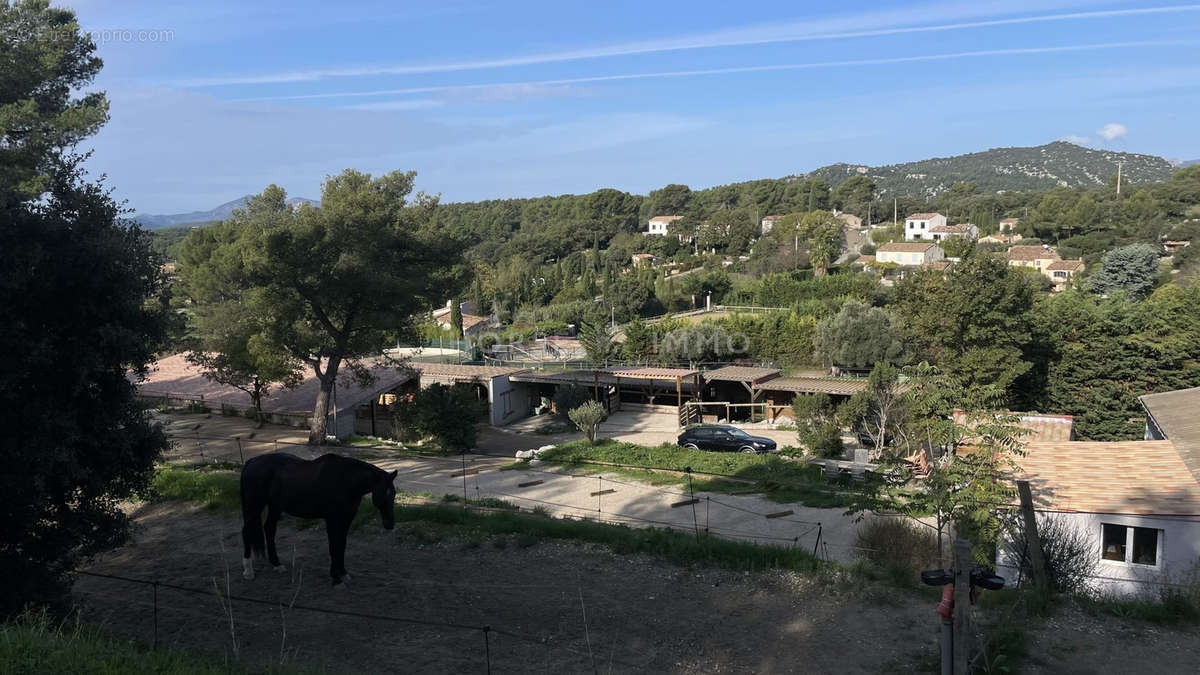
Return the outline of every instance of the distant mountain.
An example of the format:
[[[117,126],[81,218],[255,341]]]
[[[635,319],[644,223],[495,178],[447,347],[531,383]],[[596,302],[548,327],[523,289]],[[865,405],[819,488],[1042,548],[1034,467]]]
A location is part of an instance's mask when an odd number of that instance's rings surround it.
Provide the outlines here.
[[[1198,164],[1200,164],[1200,159],[1191,160],[1183,161],[1178,164],[1178,167],[1181,168]]]
[[[252,195],[249,195],[227,202],[207,211],[199,211],[177,214],[159,215],[137,214],[132,218],[145,228],[150,230],[189,224],[198,224],[229,219],[232,215],[235,208],[243,208]],[[295,207],[303,203],[307,203],[316,205],[320,202],[304,198],[296,197],[287,199],[287,204]]]
[[[882,195],[935,196],[957,182],[974,182],[984,191],[1049,189],[1059,185],[1079,188],[1105,185],[1117,169],[1117,162],[1122,162],[1123,183],[1132,184],[1166,181],[1177,167],[1167,160],[1158,156],[1091,149],[1064,141],[1057,141],[1042,146],[996,148],[969,154],[875,167],[840,163],[823,167],[795,179],[818,176],[835,187],[852,176],[863,175],[871,177]]]

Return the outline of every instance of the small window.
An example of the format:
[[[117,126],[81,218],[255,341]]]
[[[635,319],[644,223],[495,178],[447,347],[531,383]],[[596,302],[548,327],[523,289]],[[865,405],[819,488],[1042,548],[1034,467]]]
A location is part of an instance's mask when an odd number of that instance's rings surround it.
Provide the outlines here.
[[[1106,560],[1151,566],[1157,566],[1160,529],[1146,528],[1109,524],[1102,524],[1102,558]]]
[[[1104,559],[1122,562],[1126,561],[1126,552],[1127,528],[1124,526],[1103,524],[1103,549],[1102,556]]]

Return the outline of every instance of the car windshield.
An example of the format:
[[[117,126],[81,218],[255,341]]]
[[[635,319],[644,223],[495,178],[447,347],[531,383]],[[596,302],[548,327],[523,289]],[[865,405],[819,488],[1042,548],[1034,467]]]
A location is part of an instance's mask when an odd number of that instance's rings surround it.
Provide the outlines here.
[[[750,436],[741,430],[736,428],[725,428],[724,430],[731,436],[737,438],[747,438]]]

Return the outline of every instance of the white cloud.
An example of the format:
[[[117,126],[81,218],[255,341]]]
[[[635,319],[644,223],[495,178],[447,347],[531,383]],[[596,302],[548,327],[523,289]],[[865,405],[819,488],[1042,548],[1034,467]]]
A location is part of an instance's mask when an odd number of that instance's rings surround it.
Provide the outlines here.
[[[1068,135],[1059,139],[1076,145],[1083,146],[1088,145],[1091,141],[1090,137],[1077,135]]]
[[[475,61],[442,63],[350,66],[293,71],[200,78],[173,82],[175,86],[192,87],[313,81],[344,77],[358,77],[466,71],[677,51],[712,48],[952,31],[1008,25],[1069,21],[1141,15],[1200,11],[1200,5],[1189,5],[1061,13],[982,20],[971,20],[998,15],[996,11],[984,5],[968,4],[951,7],[941,4],[907,8],[900,10],[841,15],[812,20],[740,27],[694,35],[573,50]],[[948,18],[963,19],[957,22],[920,25],[914,23]],[[1059,4],[1077,4],[1067,1]]]
[[[1108,123],[1096,132],[1098,135],[1106,140],[1111,141],[1122,137],[1126,135],[1128,130],[1123,124],[1115,123]]]
[[[1139,41],[983,50],[938,54],[786,64],[778,64],[691,70],[618,74],[536,81],[455,85],[438,85],[408,88],[257,97],[229,100],[234,102],[305,100],[398,95],[425,94],[440,92],[456,92],[459,96],[471,90],[500,90],[500,95],[482,95],[478,100],[508,100],[523,92],[526,96],[545,95],[549,92],[562,93],[567,85],[616,81],[700,76],[879,65],[987,57],[1057,53],[1143,47],[1193,45],[1197,41]]]

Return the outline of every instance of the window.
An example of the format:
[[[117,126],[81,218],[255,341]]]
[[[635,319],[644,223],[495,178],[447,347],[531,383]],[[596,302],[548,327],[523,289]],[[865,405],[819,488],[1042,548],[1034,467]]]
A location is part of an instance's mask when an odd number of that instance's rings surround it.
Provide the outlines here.
[[[1145,528],[1111,524],[1102,524],[1102,559],[1107,560],[1142,565],[1157,566],[1158,561],[1160,529]]]

